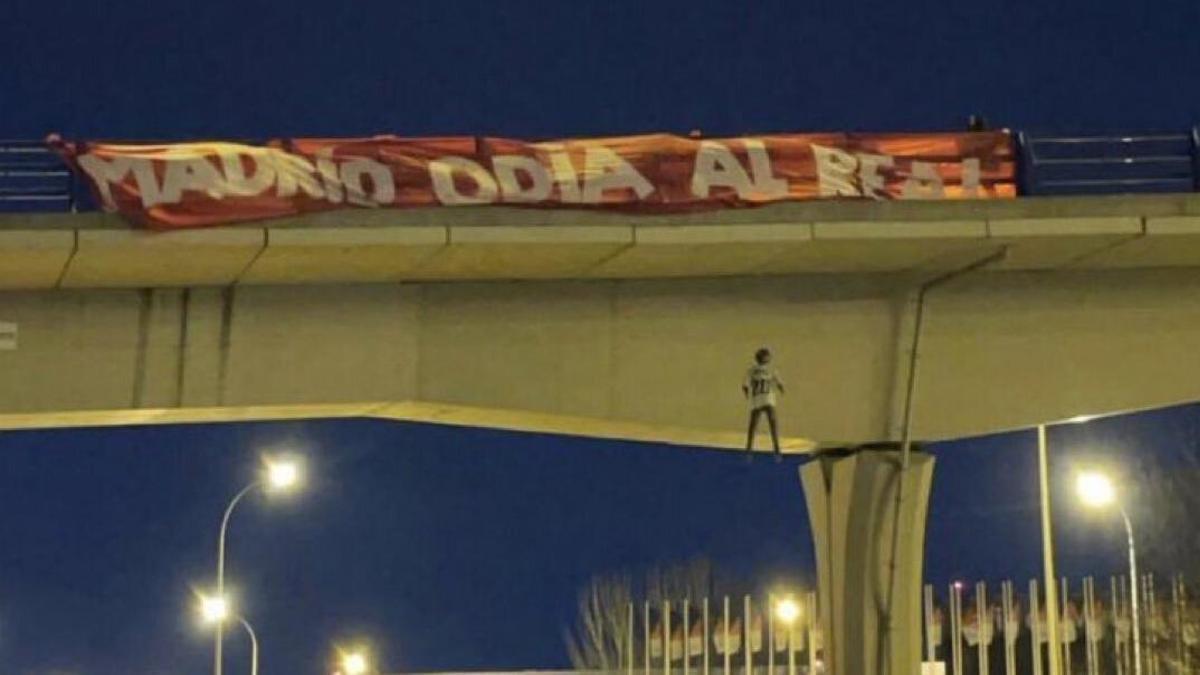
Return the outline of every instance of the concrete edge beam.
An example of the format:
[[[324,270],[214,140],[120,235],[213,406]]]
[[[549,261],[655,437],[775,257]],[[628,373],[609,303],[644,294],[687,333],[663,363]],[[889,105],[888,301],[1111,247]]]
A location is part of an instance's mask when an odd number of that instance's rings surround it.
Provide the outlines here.
[[[816,240],[893,240],[916,239],[979,239],[987,237],[987,224],[984,219],[974,220],[937,220],[917,222],[901,221],[856,221],[818,222],[813,226]]]
[[[1146,219],[1146,235],[1151,236],[1192,235],[1200,235],[1200,216],[1176,216],[1172,217],[1155,217]]]
[[[989,235],[993,238],[1021,237],[1028,238],[1063,236],[1093,236],[1138,235],[1143,233],[1143,220],[1138,217],[1074,217],[1068,218],[1000,219],[987,221]]]
[[[448,229],[443,227],[421,226],[403,226],[399,227],[340,227],[295,229],[291,228],[269,228],[268,233],[268,249],[277,246],[347,247],[364,246],[436,246],[445,245],[449,239]]]
[[[813,240],[812,223],[776,223],[775,224],[719,225],[635,226],[634,232],[637,246],[650,245],[680,245],[727,244],[793,242],[804,242]]]
[[[621,226],[503,226],[487,227],[459,226],[449,227],[449,245],[477,244],[482,245],[551,245],[596,244],[626,245],[634,243],[633,227],[629,225]]]

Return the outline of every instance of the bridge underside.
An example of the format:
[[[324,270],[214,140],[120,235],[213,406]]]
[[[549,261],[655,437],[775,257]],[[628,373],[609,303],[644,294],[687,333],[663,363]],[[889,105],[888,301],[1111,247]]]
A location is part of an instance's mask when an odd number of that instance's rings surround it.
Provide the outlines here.
[[[595,213],[469,209],[348,212],[259,225],[157,235],[131,231],[121,222],[99,214],[11,215],[0,218],[0,319],[16,325],[16,345],[0,354],[0,412],[24,414],[106,410],[219,409],[236,418],[238,408],[420,401],[724,434],[724,445],[737,446],[745,418],[739,383],[754,348],[771,345],[788,388],[779,413],[793,447],[897,439],[912,330],[913,289],[923,280],[1005,247],[1004,261],[929,294],[914,429],[919,438],[945,438],[1023,426],[1048,419],[1163,405],[1200,398],[1200,199],[1187,195],[945,203],[820,203],[654,218]]]

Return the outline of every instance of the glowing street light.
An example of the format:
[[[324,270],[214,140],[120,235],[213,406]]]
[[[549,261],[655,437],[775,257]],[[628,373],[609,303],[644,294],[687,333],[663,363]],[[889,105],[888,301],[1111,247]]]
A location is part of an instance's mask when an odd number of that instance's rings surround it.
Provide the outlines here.
[[[214,624],[219,628],[230,616],[229,602],[225,597],[218,595],[200,597],[200,611],[201,617],[206,624]],[[236,618],[246,631],[251,642],[251,675],[258,675],[259,647],[257,636],[251,624],[243,617],[239,615]]]
[[[366,656],[361,650],[342,654],[341,664],[343,675],[364,675],[367,673],[369,664]]]
[[[299,466],[295,461],[283,460],[267,461],[265,469],[266,484],[271,490],[276,492],[285,491],[295,488],[299,484],[300,474]]]
[[[1115,500],[1115,489],[1110,479],[1103,474],[1096,472],[1084,472],[1077,477],[1076,486],[1079,497],[1086,505],[1094,507],[1102,507],[1112,504]]]
[[[786,625],[791,626],[800,617],[800,608],[797,602],[793,599],[789,597],[781,600],[776,603],[775,610],[775,615],[777,619]]]
[[[800,605],[789,595],[773,602],[772,612],[775,619],[784,625],[787,638],[787,675],[796,675],[795,649],[796,635],[796,623],[801,614]],[[772,661],[769,665],[773,666],[773,655],[775,651],[773,636],[771,649]]]
[[[227,598],[219,595],[201,596],[199,606],[201,617],[205,623],[211,624],[215,624],[223,622],[228,618],[229,611]]]
[[[217,597],[224,597],[224,576],[226,537],[230,518],[237,504],[248,494],[257,488],[261,488],[270,493],[280,493],[294,490],[299,486],[301,474],[300,466],[296,460],[281,458],[267,458],[264,462],[261,476],[246,486],[233,497],[226,508],[221,523],[219,534],[217,564]],[[214,662],[213,675],[222,675],[223,663],[222,653],[223,639],[223,622],[217,622],[215,633]]]
[[[1124,508],[1118,507],[1126,530],[1130,573],[1130,589],[1132,624],[1132,638],[1134,649],[1134,675],[1141,675],[1139,606],[1135,540],[1132,524]],[[1089,507],[1098,508],[1109,506],[1117,502],[1116,488],[1109,477],[1099,472],[1090,471],[1081,473],[1077,476],[1076,483],[1077,494],[1082,502]]]

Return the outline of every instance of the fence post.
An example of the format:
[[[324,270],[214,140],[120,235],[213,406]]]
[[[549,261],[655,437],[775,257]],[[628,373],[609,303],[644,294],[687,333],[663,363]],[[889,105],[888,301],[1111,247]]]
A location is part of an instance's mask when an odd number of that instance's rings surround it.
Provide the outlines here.
[[[651,608],[649,600],[644,602],[644,675],[651,675],[651,644],[652,640],[651,633]]]
[[[1034,675],[1041,675],[1043,670],[1042,665],[1040,643],[1041,624],[1039,591],[1037,579],[1032,579],[1030,583],[1030,613],[1029,626],[1031,634],[1031,646],[1033,670]]]
[[[744,642],[743,646],[745,658],[745,671],[746,675],[752,675],[752,660],[753,656],[752,651],[751,637],[752,623],[752,613],[751,596],[748,594],[744,596]]]
[[[732,657],[730,645],[730,599],[727,594],[724,598],[723,644],[724,646],[724,675],[732,675]]]
[[[710,675],[710,649],[709,645],[711,637],[709,614],[709,599],[706,595],[703,600],[702,615],[702,633],[703,637],[702,642],[703,645],[702,658],[703,675]]]
[[[663,671],[664,675],[670,675],[671,669],[671,612],[669,600],[663,600],[663,617],[662,621],[663,631]]]
[[[985,674],[990,673],[989,662],[989,649],[994,630],[991,630],[991,619],[986,600],[986,584],[982,581],[978,581],[975,588],[977,637],[977,653],[978,673]]]
[[[961,585],[953,582],[950,589],[950,631],[949,635],[953,670],[954,675],[963,675],[962,635],[961,630]]]
[[[1067,628],[1068,624],[1070,604],[1069,603],[1069,587],[1067,578],[1061,576],[1061,591],[1059,596],[1061,605],[1059,628],[1061,645],[1059,647],[1063,654],[1061,663],[1063,664],[1063,673],[1069,675],[1072,671],[1071,646],[1072,642],[1068,638]]]
[[[690,598],[684,598],[682,606],[682,623],[683,643],[682,648],[683,670],[683,675],[690,675],[690,619],[689,615],[690,607]]]

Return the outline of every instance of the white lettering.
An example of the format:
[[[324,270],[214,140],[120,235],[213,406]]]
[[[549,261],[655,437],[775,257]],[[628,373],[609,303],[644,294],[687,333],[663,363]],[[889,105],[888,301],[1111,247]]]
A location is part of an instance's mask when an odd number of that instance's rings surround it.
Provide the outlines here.
[[[158,203],[180,203],[184,191],[201,192],[214,199],[220,199],[224,197],[223,186],[224,179],[213,164],[205,157],[192,157],[166,160],[161,192],[158,196]],[[148,207],[156,204],[143,193],[143,204]]]
[[[101,158],[92,153],[82,155],[78,159],[78,164],[88,175],[95,185],[107,210],[116,210],[116,205],[112,195],[110,183],[120,183],[131,171],[135,162],[149,164],[148,160],[137,160],[127,157],[117,157],[110,161]]]
[[[344,197],[342,179],[339,175],[338,167],[333,160],[333,147],[324,147],[317,151],[315,165],[325,193],[327,201],[336,204],[342,203]]]
[[[713,187],[726,187],[733,188],[740,198],[748,195],[752,189],[750,177],[732,153],[724,144],[714,141],[701,141],[697,154],[691,184],[692,194],[698,198],[708,198]]]
[[[879,173],[879,168],[886,168],[894,166],[894,158],[889,155],[855,154],[859,167],[860,182],[863,195],[877,199],[887,199],[884,177]]]
[[[750,195],[745,195],[744,198],[755,198],[763,200],[777,199],[785,197],[788,193],[788,185],[785,179],[774,177],[769,154],[763,141],[759,139],[745,139],[744,142],[750,162],[751,171],[754,181],[754,193]]]
[[[550,162],[551,172],[554,184],[558,189],[560,203],[578,203],[582,201],[582,195],[575,168],[569,155],[561,144],[553,143],[544,143],[542,144],[534,144],[534,148],[547,153]]]
[[[224,175],[222,190],[224,194],[239,196],[252,196],[260,194],[273,185],[275,181],[275,169],[265,150],[246,153],[235,151],[217,152]],[[242,157],[249,160],[254,167],[254,172],[249,178],[246,174]]]
[[[975,198],[979,196],[981,175],[980,160],[977,158],[965,158],[962,164],[962,179],[961,181],[963,196],[969,198]]]
[[[393,203],[395,196],[395,188],[392,173],[385,165],[368,158],[356,158],[341,164],[341,181],[345,188],[347,201],[357,205],[374,207]],[[363,177],[369,177],[372,189],[369,194]]]
[[[944,188],[942,180],[933,163],[913,161],[911,172],[902,189],[902,199],[941,199],[944,195]]]
[[[500,155],[492,158],[493,169],[503,200],[509,202],[538,202],[548,198],[552,189],[552,181],[549,172],[533,157],[517,155]],[[522,187],[519,174],[527,176],[531,184],[527,187]]]
[[[295,196],[299,190],[316,199],[321,199],[325,197],[325,192],[314,173],[315,169],[312,163],[300,156],[281,151],[272,151],[271,155],[277,176],[276,191],[278,196],[289,198]]]
[[[632,190],[641,200],[654,192],[654,186],[632,166],[611,149],[604,147],[590,147],[586,149],[585,159],[583,201],[587,203],[598,203],[602,201],[604,192],[612,190]]]
[[[812,150],[814,155],[818,176],[820,195],[825,196],[861,196],[861,192],[857,189],[855,176],[858,164],[853,155],[840,149],[812,144]]]
[[[750,165],[750,173],[746,171],[726,145],[715,141],[702,141],[698,151],[691,186],[693,195],[699,198],[708,198],[713,187],[731,187],[740,198],[750,200],[768,200],[786,197],[788,189],[787,181],[773,176],[770,158],[764,142],[758,139],[743,139]]]
[[[469,205],[486,204],[496,201],[498,193],[498,185],[486,169],[474,161],[462,157],[446,156],[429,162],[429,170],[436,196],[445,205]],[[466,194],[459,191],[454,179],[456,172],[471,179],[476,188],[473,194]]]

